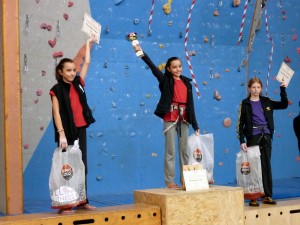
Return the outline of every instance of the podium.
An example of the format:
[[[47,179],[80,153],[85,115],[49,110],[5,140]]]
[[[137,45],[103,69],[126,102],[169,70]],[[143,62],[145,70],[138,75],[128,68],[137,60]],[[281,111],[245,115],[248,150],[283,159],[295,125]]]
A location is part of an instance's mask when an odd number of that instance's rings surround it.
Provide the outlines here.
[[[174,190],[162,188],[160,189],[140,190],[134,191],[134,203],[141,203],[158,206],[161,208],[162,225],[221,225],[244,225],[244,194],[242,188],[238,187],[218,186],[212,186],[206,190],[192,191]]]

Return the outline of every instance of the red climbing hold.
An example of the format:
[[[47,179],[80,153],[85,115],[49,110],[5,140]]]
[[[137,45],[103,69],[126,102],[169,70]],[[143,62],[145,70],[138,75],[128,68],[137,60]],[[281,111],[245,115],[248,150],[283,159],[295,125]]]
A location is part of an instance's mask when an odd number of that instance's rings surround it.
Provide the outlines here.
[[[53,58],[62,57],[63,56],[63,52],[61,51],[57,51],[53,53]]]
[[[71,1],[68,2],[68,7],[72,7],[74,3]]]
[[[54,40],[49,40],[48,42],[52,49],[56,44],[56,38],[52,39]]]

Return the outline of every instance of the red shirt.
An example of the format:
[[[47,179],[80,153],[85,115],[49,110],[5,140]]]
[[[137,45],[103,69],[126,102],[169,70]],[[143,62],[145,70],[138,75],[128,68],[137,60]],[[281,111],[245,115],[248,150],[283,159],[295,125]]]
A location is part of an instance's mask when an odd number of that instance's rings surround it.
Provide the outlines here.
[[[70,83],[70,89],[69,96],[72,110],[73,114],[74,122],[76,127],[82,127],[87,125],[82,112],[83,110],[82,105],[81,105],[78,93],[72,83]],[[85,85],[84,81],[80,78],[80,82],[83,87],[85,86]],[[55,93],[51,91],[50,90],[50,95],[55,96]]]
[[[187,102],[187,88],[186,86],[181,79],[177,80],[178,79],[174,79],[174,92],[172,105],[178,105],[181,107],[185,107],[185,106]],[[179,110],[177,109],[165,114],[164,119],[164,121],[169,122],[175,122],[179,114]],[[183,116],[185,120],[186,118],[186,110],[184,110]]]

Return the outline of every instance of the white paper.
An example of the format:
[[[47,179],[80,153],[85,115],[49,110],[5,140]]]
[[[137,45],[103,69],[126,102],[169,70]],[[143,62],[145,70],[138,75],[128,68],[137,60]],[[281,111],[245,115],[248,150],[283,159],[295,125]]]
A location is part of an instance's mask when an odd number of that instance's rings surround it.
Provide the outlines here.
[[[89,37],[91,37],[93,34],[96,38],[96,43],[98,43],[99,45],[100,39],[101,27],[100,23],[99,23],[92,18],[89,14],[86,13],[85,12],[84,17],[82,28],[81,30]]]
[[[282,62],[281,66],[277,75],[276,78],[279,82],[283,82],[283,80],[286,84],[286,88],[287,87],[294,73],[294,72],[288,65],[283,62]]]
[[[209,189],[209,186],[207,177],[207,173],[206,169],[197,169],[195,170],[187,170],[183,171],[184,180],[185,184],[186,191],[193,191],[198,190]]]

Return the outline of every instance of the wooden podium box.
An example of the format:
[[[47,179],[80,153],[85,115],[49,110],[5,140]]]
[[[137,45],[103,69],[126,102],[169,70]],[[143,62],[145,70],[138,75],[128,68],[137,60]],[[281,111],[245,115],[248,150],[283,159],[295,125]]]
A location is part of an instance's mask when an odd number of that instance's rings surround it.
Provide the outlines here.
[[[244,194],[242,188],[238,187],[218,186],[211,186],[208,190],[191,191],[187,192],[182,190],[173,190],[161,188],[161,189],[140,190],[134,191],[134,203],[141,203],[159,206],[161,210],[162,225],[244,225]]]

